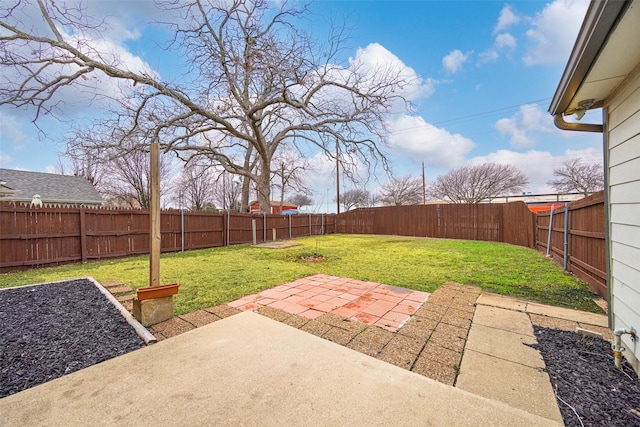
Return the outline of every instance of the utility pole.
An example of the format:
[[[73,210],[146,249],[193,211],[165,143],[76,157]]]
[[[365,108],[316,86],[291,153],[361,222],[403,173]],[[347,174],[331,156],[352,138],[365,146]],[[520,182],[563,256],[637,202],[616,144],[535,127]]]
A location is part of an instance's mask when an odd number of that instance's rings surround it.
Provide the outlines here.
[[[340,212],[340,186],[339,179],[340,181],[339,175],[340,177],[339,170],[339,147],[338,138],[336,138],[336,196],[337,210],[337,214],[341,213]]]

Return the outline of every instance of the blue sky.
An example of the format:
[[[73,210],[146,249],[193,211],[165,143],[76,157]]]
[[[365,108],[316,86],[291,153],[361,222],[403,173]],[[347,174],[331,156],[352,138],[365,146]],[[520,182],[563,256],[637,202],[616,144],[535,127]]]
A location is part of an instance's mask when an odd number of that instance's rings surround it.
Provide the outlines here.
[[[601,135],[559,131],[553,126],[552,119],[546,111],[560,78],[588,5],[588,1],[557,0],[552,2],[538,1],[495,2],[487,1],[319,1],[312,5],[309,28],[320,37],[325,31],[328,18],[346,19],[351,32],[343,60],[361,56],[377,61],[395,61],[403,64],[420,78],[421,86],[413,98],[416,108],[412,115],[400,115],[390,120],[391,134],[386,148],[397,176],[420,176],[423,161],[428,182],[453,167],[488,161],[513,164],[521,169],[530,179],[529,191],[535,193],[551,191],[546,183],[552,176],[553,169],[569,158],[580,157],[588,161],[602,161]],[[0,167],[46,172],[54,170],[68,123],[47,119],[39,125],[48,132],[42,136],[29,122],[29,114],[4,108],[0,110]],[[131,61],[143,63],[164,75],[171,72],[171,64],[154,45],[154,41],[165,37],[151,26],[137,25],[138,31],[116,31],[102,36],[130,56]],[[335,172],[332,162],[321,155],[310,153],[313,168],[307,179],[314,183],[314,211],[335,211]],[[159,17],[148,2],[104,2],[96,2],[93,7],[109,9],[112,20],[119,20],[123,28],[130,29],[133,22],[149,22]],[[367,182],[367,189],[374,192],[389,178],[380,172],[375,179]],[[598,111],[585,115],[582,122],[601,122]],[[357,185],[343,181],[343,189]]]

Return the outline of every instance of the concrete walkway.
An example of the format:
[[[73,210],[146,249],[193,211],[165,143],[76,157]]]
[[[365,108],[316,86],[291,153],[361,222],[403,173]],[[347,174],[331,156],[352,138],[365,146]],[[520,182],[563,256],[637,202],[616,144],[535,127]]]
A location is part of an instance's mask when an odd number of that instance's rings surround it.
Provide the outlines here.
[[[606,328],[607,316],[539,304],[491,294],[482,294],[476,302],[477,306],[468,338],[456,386],[475,394],[506,403],[510,406],[562,423],[562,419],[548,375],[544,370],[545,364],[539,352],[528,345],[537,343],[534,333],[532,323],[540,326],[574,330],[579,327],[607,335],[610,331]]]
[[[104,425],[111,426],[127,425],[182,426],[205,425],[228,425],[267,426],[300,425],[310,426],[333,425],[372,426],[376,425],[493,426],[539,426],[560,425],[540,416],[448,386],[251,312],[243,312],[142,349],[71,374],[0,400],[0,424],[7,426],[63,425],[68,426]]]

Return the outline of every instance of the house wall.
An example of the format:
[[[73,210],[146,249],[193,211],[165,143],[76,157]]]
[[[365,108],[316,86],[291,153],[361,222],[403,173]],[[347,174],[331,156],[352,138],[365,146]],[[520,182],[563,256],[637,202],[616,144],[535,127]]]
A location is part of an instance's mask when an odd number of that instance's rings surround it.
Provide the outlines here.
[[[605,154],[608,164],[607,170],[609,207],[609,236],[611,291],[610,308],[613,314],[613,328],[634,328],[640,333],[640,73],[636,72],[606,103],[605,114],[608,132],[605,141]],[[623,340],[626,350],[624,354],[640,375],[640,340],[632,341],[629,335],[624,335]]]

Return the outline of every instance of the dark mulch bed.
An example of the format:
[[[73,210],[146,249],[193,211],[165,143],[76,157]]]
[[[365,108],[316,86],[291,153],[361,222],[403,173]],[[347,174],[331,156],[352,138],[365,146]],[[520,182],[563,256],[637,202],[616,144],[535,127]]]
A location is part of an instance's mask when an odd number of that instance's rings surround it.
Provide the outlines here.
[[[538,327],[534,326],[538,343],[535,347],[540,351],[544,359],[552,385],[557,392],[557,401],[566,426],[640,426],[640,418],[632,411],[640,411],[640,381],[631,367],[623,360],[623,371],[615,369],[610,343],[602,339],[589,337],[573,332]]]
[[[42,285],[0,290],[0,398],[7,396],[98,363],[143,347],[144,343],[113,304],[103,295],[90,280],[81,279]]]

